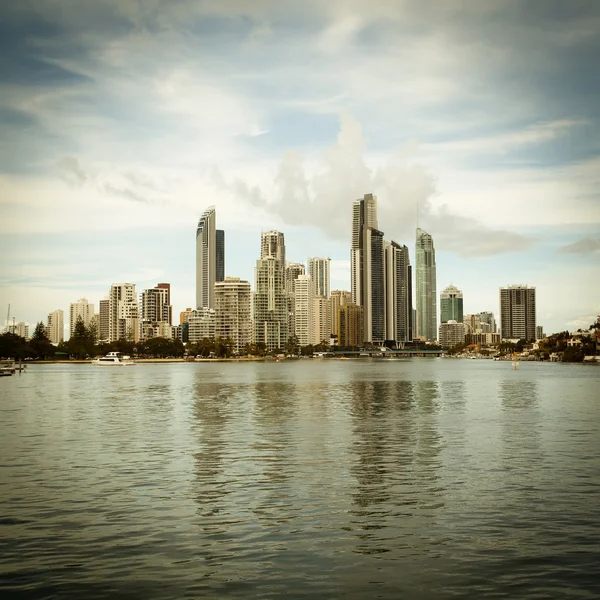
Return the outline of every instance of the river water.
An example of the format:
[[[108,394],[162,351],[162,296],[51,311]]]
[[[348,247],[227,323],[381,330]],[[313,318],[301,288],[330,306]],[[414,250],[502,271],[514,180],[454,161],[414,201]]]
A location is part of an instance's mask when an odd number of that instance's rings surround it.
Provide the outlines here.
[[[0,595],[7,598],[600,598],[600,369],[592,365],[522,363],[515,372],[509,362],[430,359],[398,360],[306,360],[271,363],[201,363],[141,364],[126,368],[101,368],[88,365],[30,365],[25,374],[0,379]]]

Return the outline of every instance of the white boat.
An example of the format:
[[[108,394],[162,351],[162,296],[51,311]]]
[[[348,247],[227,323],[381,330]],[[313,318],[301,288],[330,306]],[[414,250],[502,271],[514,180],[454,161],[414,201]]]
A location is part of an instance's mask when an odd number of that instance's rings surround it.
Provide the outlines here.
[[[136,365],[133,361],[129,360],[129,356],[122,356],[120,352],[109,352],[106,356],[92,360],[91,364],[95,365],[106,366],[125,366]]]

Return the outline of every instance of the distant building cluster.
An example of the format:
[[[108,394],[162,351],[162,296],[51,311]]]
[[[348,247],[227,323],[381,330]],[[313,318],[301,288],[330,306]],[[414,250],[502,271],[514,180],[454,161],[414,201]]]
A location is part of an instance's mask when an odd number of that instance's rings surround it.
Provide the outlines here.
[[[240,353],[251,344],[261,344],[269,351],[293,347],[322,344],[355,347],[370,344],[398,348],[414,341],[436,343],[446,348],[460,344],[491,345],[506,339],[542,339],[544,329],[536,323],[536,289],[525,284],[499,288],[499,327],[491,311],[464,315],[462,291],[454,285],[447,286],[439,295],[439,327],[438,318],[435,246],[432,236],[421,228],[416,229],[415,251],[414,308],[412,267],[407,246],[385,238],[379,227],[376,195],[366,194],[353,202],[350,259],[351,269],[350,290],[330,290],[331,262],[330,257],[310,257],[305,264],[287,260],[284,233],[274,230],[262,231],[260,242],[260,255],[255,264],[253,289],[249,281],[226,275],[225,232],[217,227],[217,214],[214,206],[203,211],[196,228],[196,265],[195,306],[180,312],[178,325],[173,323],[170,283],[161,283],[138,294],[134,283],[113,283],[95,313],[94,305],[84,297],[70,304],[69,331],[72,337],[78,321],[95,329],[99,342],[112,342],[123,339],[135,342],[157,337],[178,339],[185,343],[215,338],[227,339],[235,352]],[[54,345],[63,342],[65,313],[59,309],[47,315],[46,334]],[[29,338],[29,324],[14,321],[5,331]]]

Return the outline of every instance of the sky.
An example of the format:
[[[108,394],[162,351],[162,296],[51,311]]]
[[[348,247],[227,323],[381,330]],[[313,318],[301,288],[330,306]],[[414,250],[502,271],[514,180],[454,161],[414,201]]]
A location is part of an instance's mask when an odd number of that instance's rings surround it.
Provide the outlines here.
[[[10,318],[34,324],[62,307],[67,329],[69,304],[84,296],[97,305],[115,282],[132,282],[139,292],[160,282],[171,282],[174,315],[195,303],[195,232],[198,219],[207,206],[216,206],[218,227],[226,230],[226,274],[253,281],[261,230],[277,229],[285,233],[287,259],[304,263],[309,256],[330,256],[333,289],[350,289],[350,241],[352,201],[370,192],[378,196],[379,226],[387,239],[408,245],[413,263],[416,225],[432,234],[436,250],[438,293],[452,283],[464,291],[464,312],[499,311],[499,286],[526,284],[537,287],[537,321],[547,333],[589,326],[600,312],[600,68],[600,3],[593,1],[519,0],[355,0],[299,3],[276,0],[95,0],[0,1],[0,308],[3,322],[10,303]]]

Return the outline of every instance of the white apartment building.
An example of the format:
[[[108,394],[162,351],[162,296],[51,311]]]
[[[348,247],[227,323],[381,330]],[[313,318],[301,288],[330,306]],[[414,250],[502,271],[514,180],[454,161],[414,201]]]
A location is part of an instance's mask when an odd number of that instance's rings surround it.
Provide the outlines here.
[[[312,301],[313,305],[312,316],[313,321],[312,342],[314,344],[318,344],[322,342],[329,343],[331,326],[329,299],[322,296],[314,296]]]
[[[139,315],[139,310],[135,285],[130,283],[123,283],[121,284],[113,284],[110,289],[109,296],[109,342],[113,342],[121,339],[125,339],[129,341],[138,342],[140,338]]]
[[[63,341],[64,341],[64,310],[59,309],[48,314],[46,330],[46,334],[51,342],[56,345]]]
[[[94,317],[94,304],[89,302],[86,298],[82,298],[73,303],[70,304],[69,319],[70,317],[69,325],[70,337],[74,336],[75,326],[80,317],[87,328]]]
[[[330,294],[330,258],[324,258],[314,257],[308,259],[308,274],[311,278],[313,282],[315,296],[320,296],[328,298]]]
[[[439,331],[439,343],[442,348],[448,348],[465,342],[465,325],[454,320],[450,320],[440,324]]]
[[[294,282],[294,314],[295,328],[294,332],[297,342],[301,346],[306,346],[313,343],[314,337],[314,321],[313,317],[314,307],[313,303],[314,297],[314,292],[313,283],[309,275],[299,275]]]
[[[189,316],[188,323],[189,330],[188,337],[188,341],[192,343],[197,343],[204,339],[214,339],[216,335],[216,311],[212,308],[203,307],[192,311]]]
[[[252,326],[251,315],[251,288],[249,282],[238,278],[226,277],[224,281],[216,282],[214,293],[216,318],[215,333],[217,338],[232,340],[233,352],[237,354],[243,353],[246,346],[251,343],[252,338],[251,331]]]

